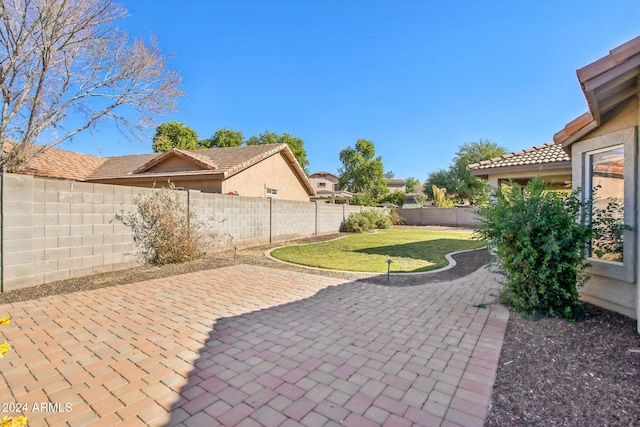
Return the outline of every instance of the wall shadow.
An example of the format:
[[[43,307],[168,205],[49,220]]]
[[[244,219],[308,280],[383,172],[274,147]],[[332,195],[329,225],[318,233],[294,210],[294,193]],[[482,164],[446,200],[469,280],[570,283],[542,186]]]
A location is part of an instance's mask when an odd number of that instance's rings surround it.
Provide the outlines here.
[[[450,253],[468,249],[466,245],[460,243],[460,240],[454,239],[436,239],[434,240],[408,243],[373,247],[364,249],[356,250],[353,252],[390,257],[409,257],[415,259],[429,262],[434,264],[444,262],[443,266],[447,265],[446,261],[443,256],[438,256],[435,252],[435,248],[438,248],[438,253],[446,253]],[[410,270],[410,272],[428,272],[428,268],[423,267]]]
[[[362,314],[358,297],[370,284],[350,282],[322,289],[310,297],[235,316],[219,318],[212,321],[211,330],[205,344],[201,349],[185,384],[180,390],[180,399],[172,405],[168,426],[187,425],[218,426],[233,426],[243,421],[252,425],[279,425],[288,419],[300,422],[303,418],[333,420],[338,423],[346,418],[351,412],[344,407],[345,390],[339,393],[328,385],[339,379],[346,379],[360,367],[349,364],[349,358],[353,356],[347,349],[362,341],[357,319]]]
[[[375,284],[396,285],[392,282],[386,283],[386,274],[323,288],[310,297],[234,316],[211,319],[211,329],[204,345],[200,350],[185,384],[179,389],[180,399],[171,406],[169,426],[199,425],[203,426],[280,425],[289,419],[305,425],[323,425],[331,423],[359,425],[362,406],[377,387],[403,387],[402,373],[390,374],[376,368],[384,365],[402,370],[407,354],[426,345],[426,333],[449,321],[450,309],[440,313],[433,303],[433,295],[446,291],[438,287],[394,289],[382,287]],[[423,284],[461,277],[485,264],[487,250],[481,250],[455,255],[459,267],[432,275],[411,275]],[[465,292],[456,310],[463,311],[483,293],[476,289],[471,292]],[[265,286],[276,285],[265,278]],[[407,318],[414,327],[407,329]]]

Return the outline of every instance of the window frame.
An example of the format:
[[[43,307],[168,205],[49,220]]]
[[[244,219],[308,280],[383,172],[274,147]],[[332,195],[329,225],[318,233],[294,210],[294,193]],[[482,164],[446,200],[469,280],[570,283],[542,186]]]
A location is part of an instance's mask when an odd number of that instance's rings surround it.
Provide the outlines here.
[[[589,188],[590,178],[590,166],[589,155],[619,147],[624,148],[624,223],[637,228],[635,216],[636,212],[637,168],[637,131],[634,127],[575,142],[572,146],[572,156],[573,186],[582,188],[581,196],[583,201],[589,199],[593,188]],[[623,262],[604,260],[587,256],[587,260],[591,265],[586,271],[586,273],[616,279],[631,283],[635,283],[636,271],[636,231],[624,231]]]
[[[583,153],[585,166],[583,175],[584,179],[583,188],[584,192],[583,201],[593,196],[593,190],[595,186],[593,172],[593,156],[599,154],[615,150],[622,149],[623,151],[623,155],[626,159],[623,143],[586,152]],[[623,261],[604,260],[593,256],[588,256],[590,262],[596,260],[623,266],[626,258],[624,255],[625,246],[623,243]],[[624,203],[626,204],[627,200],[623,190]],[[588,248],[591,253],[593,248]],[[591,221],[590,217],[587,221]],[[626,169],[626,163],[625,165],[625,171]]]

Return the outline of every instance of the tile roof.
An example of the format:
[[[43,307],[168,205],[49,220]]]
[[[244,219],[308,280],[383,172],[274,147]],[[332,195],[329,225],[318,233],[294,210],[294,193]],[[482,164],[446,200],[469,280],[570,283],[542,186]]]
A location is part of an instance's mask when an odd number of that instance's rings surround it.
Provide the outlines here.
[[[225,179],[280,152],[311,196],[316,193],[294,155],[286,144],[266,144],[250,146],[206,149],[194,151],[174,149],[161,153],[117,156],[105,158],[52,148],[47,149],[23,165],[19,173],[45,177],[94,182],[112,180],[125,180],[140,177],[165,177],[207,175]],[[188,160],[194,166],[177,171],[148,170],[169,156],[178,156]],[[7,152],[13,144],[5,141],[3,149]]]
[[[570,167],[570,157],[563,151],[562,146],[552,143],[547,143],[542,145],[537,146],[524,150],[507,154],[491,159],[468,165],[467,168],[473,175],[480,174],[479,171],[485,171],[494,169],[512,167],[542,165],[567,163],[566,167]]]
[[[54,148],[50,148],[31,159],[21,167],[18,173],[37,176],[84,181],[101,165],[105,162],[105,158],[74,152]],[[2,149],[7,153],[14,144],[6,141]],[[34,150],[40,147],[31,147]]]
[[[577,70],[577,76],[588,105],[588,112],[570,122],[561,130],[554,135],[554,142],[561,144],[566,148],[574,142],[600,126],[602,121],[602,116],[617,106],[640,92],[638,81],[640,74],[640,37],[637,37],[609,51],[607,55]]]
[[[394,178],[387,178],[386,181],[387,185],[396,186],[401,186],[406,185],[406,181],[404,179]]]
[[[295,158],[287,148],[286,144],[268,144],[251,146],[216,148],[190,151],[173,149],[161,154],[146,154],[109,157],[89,178],[89,180],[97,180],[141,176],[160,175],[164,176],[190,174],[210,174],[221,175],[226,178],[283,150],[295,161]],[[164,172],[147,171],[147,169],[156,164],[166,157],[172,155],[178,155],[185,158],[190,158],[194,164],[199,166],[203,169],[194,168],[188,171]]]
[[[319,177],[325,177],[329,176],[337,179],[339,178],[338,176],[332,173],[324,171],[318,171],[311,174],[310,177],[314,178]]]

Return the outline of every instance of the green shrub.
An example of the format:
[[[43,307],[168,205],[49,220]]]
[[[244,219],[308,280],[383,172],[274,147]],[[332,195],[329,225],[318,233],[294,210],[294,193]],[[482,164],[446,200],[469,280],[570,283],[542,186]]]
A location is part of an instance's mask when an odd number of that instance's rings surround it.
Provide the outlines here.
[[[389,213],[377,210],[371,210],[369,211],[363,212],[367,217],[372,226],[373,229],[387,229],[391,228],[392,222],[391,217]]]
[[[398,213],[396,209],[392,209],[390,213],[390,219],[392,224],[395,225],[404,225],[405,223],[405,218],[404,218]]]
[[[146,263],[159,265],[173,263],[184,262],[199,258],[203,255],[201,236],[199,232],[203,224],[197,221],[193,212],[189,211],[187,204],[180,202],[178,195],[172,184],[170,189],[162,189],[146,196],[138,196],[134,198],[134,203],[138,209],[134,212],[116,214],[116,219],[131,228],[139,257]]]
[[[349,215],[344,224],[344,231],[348,232],[359,233],[369,231],[372,227],[370,222],[367,216],[363,215],[363,211],[358,213],[353,213]]]
[[[585,261],[585,253],[591,239],[598,234],[593,231],[601,228],[600,222],[610,217],[611,206],[603,213],[593,214],[592,225],[581,220],[581,212],[591,212],[592,201],[581,202],[579,195],[580,189],[567,194],[549,191],[547,186],[538,176],[524,188],[514,185],[497,188],[493,193],[488,205],[479,211],[481,218],[478,236],[488,241],[490,246],[497,256],[499,271],[506,277],[500,300],[517,311],[527,314],[556,316],[574,320],[581,314],[578,290],[588,279],[581,273],[588,265]],[[617,229],[630,229],[623,225]]]
[[[359,212],[350,214],[344,224],[344,231],[358,233],[365,232],[374,229],[390,229],[392,222],[390,215],[384,212],[380,212],[376,210],[368,210],[370,211]]]

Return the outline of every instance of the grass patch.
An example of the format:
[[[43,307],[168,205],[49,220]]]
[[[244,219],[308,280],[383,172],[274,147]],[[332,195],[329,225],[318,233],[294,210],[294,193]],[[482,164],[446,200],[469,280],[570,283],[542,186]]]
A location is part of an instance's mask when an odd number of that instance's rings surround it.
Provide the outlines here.
[[[465,231],[425,231],[403,230],[382,230],[371,234],[358,234],[332,241],[313,244],[290,246],[273,250],[270,255],[280,260],[307,266],[338,270],[357,271],[377,273],[387,273],[387,259],[392,259],[391,272],[424,272],[447,266],[445,254],[458,251],[478,248],[484,246],[486,242],[472,239],[472,233]]]

